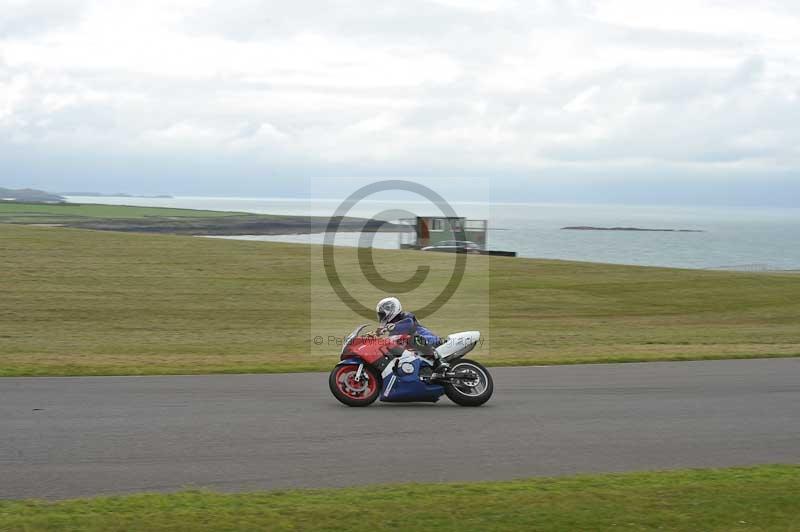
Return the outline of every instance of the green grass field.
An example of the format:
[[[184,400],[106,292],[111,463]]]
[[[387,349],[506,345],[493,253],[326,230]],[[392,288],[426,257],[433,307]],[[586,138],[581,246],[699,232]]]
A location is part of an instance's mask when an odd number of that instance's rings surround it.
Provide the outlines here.
[[[98,204],[81,204],[61,203],[55,204],[0,201],[0,223],[15,224],[62,226],[98,230],[197,235],[276,234],[323,231],[329,219],[322,217],[278,215],[171,208],[127,206]],[[346,218],[342,223],[345,227],[357,226],[359,231],[365,220]]]
[[[317,530],[396,530],[517,531],[659,530],[682,531],[800,531],[800,466],[763,466],[759,467],[602,475],[464,484],[420,484],[320,490],[297,490],[236,494],[190,491],[171,494],[148,494],[51,502],[35,501],[0,501],[0,531],[156,531]]]
[[[152,374],[328,370],[337,359],[338,346],[313,346],[313,336],[345,333],[364,319],[345,309],[318,285],[317,247],[311,246],[0,224],[0,375]],[[444,309],[425,320],[427,326],[440,333],[479,328],[489,342],[476,351],[475,358],[495,365],[783,356],[800,356],[800,276],[680,270],[496,257],[470,256],[462,286]],[[385,276],[402,280],[420,264],[432,267],[432,288],[403,297],[412,310],[428,301],[423,297],[448,281],[453,255],[410,251],[375,250],[376,265]],[[363,281],[352,249],[339,248],[336,259],[345,280],[368,303],[384,294]]]

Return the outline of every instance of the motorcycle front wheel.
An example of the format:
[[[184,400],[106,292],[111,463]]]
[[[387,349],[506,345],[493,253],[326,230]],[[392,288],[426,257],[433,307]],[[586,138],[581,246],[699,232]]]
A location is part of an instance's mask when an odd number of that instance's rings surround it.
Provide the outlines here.
[[[493,392],[493,380],[487,369],[479,363],[468,359],[461,359],[450,367],[451,372],[462,378],[449,383],[445,384],[445,394],[455,403],[462,406],[479,406],[488,401]]]
[[[360,380],[356,380],[358,365],[344,364],[335,367],[331,372],[329,378],[329,387],[335,398],[345,405],[354,407],[367,406],[373,403],[378,397],[380,393],[381,383],[380,377],[372,367],[364,365]]]

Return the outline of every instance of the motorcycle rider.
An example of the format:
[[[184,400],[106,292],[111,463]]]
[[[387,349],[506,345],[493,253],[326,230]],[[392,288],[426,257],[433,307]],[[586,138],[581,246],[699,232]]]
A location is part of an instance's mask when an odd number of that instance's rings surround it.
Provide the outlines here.
[[[398,298],[394,297],[386,297],[378,302],[376,309],[378,320],[382,330],[396,334],[406,334],[411,336],[414,348],[425,357],[433,359],[433,365],[437,373],[443,373],[450,365],[441,360],[435,348],[443,344],[446,340],[436,335],[426,328],[418,321],[413,313],[403,311],[402,306]]]

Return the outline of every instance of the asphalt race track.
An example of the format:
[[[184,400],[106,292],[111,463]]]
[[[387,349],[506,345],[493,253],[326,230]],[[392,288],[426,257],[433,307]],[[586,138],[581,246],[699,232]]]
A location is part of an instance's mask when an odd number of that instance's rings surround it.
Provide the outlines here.
[[[174,490],[189,486],[226,490],[335,486],[418,481],[465,481],[593,472],[766,463],[800,463],[800,359],[751,360],[513,368],[495,368],[496,394],[486,406],[475,409],[455,406],[445,397],[436,405],[375,405],[366,409],[351,409],[336,402],[328,391],[326,374],[238,375],[158,377],[0,378],[0,498],[66,498],[99,494]]]

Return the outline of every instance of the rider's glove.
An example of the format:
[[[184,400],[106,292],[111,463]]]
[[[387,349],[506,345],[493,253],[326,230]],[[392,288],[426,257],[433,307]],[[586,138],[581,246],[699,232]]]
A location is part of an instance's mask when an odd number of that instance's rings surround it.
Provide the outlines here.
[[[422,336],[418,335],[413,335],[413,340],[414,344],[418,347],[424,347],[428,345],[428,343],[426,339]]]

